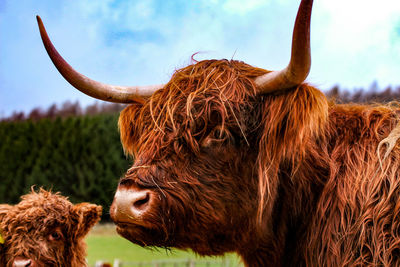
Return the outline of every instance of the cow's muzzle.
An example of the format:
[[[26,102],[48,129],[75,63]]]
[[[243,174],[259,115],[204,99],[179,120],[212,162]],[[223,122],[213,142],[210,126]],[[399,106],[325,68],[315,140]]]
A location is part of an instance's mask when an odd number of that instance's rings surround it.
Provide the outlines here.
[[[150,209],[154,201],[154,194],[151,190],[131,189],[122,188],[117,190],[112,204],[110,210],[111,219],[116,223],[142,224],[143,218]]]
[[[36,267],[38,266],[35,261],[32,260],[27,258],[21,257],[16,257],[12,263],[12,267]]]

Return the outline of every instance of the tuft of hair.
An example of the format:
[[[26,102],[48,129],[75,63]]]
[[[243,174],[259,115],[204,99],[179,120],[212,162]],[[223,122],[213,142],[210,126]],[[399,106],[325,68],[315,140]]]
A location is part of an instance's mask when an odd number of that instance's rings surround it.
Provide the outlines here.
[[[296,88],[292,88],[279,95],[269,95],[265,96],[263,107],[262,124],[264,128],[260,137],[258,158],[259,194],[260,199],[259,204],[258,217],[260,221],[265,210],[271,211],[273,203],[271,200],[275,199],[278,180],[278,175],[279,169],[282,164],[288,164],[292,172],[291,174],[292,178],[303,162],[305,155],[314,149],[316,142],[325,140],[326,135],[328,116],[328,102],[324,94],[317,89],[307,84],[301,84]]]
[[[240,114],[253,112],[252,107],[257,104],[254,100],[256,89],[253,79],[258,76],[264,74],[269,71],[253,67],[240,61],[225,60],[205,60],[178,70],[173,75],[170,81],[160,90],[156,92],[143,104],[133,104],[123,110],[119,120],[119,126],[123,147],[127,154],[134,155],[138,153],[139,145],[146,148],[147,157],[158,158],[166,156],[166,149],[174,142],[183,138],[191,152],[199,153],[201,142],[207,135],[212,127],[218,126],[222,129],[228,128],[236,130],[242,136],[245,143],[248,124]],[[174,146],[177,153],[180,147],[178,143]]]

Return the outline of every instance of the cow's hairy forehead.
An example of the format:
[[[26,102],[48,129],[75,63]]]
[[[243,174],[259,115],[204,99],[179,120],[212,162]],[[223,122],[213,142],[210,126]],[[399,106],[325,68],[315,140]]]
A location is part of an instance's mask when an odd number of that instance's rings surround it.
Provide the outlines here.
[[[146,151],[152,151],[151,154],[172,147],[170,144],[183,139],[193,152],[198,151],[199,141],[207,135],[211,129],[217,126],[227,129],[243,133],[248,123],[246,116],[255,104],[255,99],[256,92],[253,78],[268,72],[265,70],[253,67],[243,62],[231,60],[205,60],[176,71],[164,88],[156,92],[143,104],[135,104],[131,105],[121,112],[119,123],[121,138],[125,151],[130,154],[136,154],[139,147],[145,147]]]

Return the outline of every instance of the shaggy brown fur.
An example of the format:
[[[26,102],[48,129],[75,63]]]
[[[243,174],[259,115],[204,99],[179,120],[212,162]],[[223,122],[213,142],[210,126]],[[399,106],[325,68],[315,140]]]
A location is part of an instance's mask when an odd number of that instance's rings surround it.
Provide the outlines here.
[[[234,251],[241,255],[247,266],[400,266],[400,181],[399,177],[400,150],[395,146],[380,168],[377,150],[378,144],[394,129],[398,120],[398,107],[377,105],[338,105],[329,102],[319,90],[304,83],[279,94],[256,95],[253,78],[267,71],[233,60],[205,60],[178,70],[164,88],[156,92],[144,103],[130,105],[121,114],[119,122],[122,143],[126,152],[134,156],[134,165],[120,181],[119,189],[133,188],[150,190],[156,195],[141,222],[121,223],[111,212],[119,233],[133,242],[144,245],[190,248],[202,255],[216,255]],[[380,153],[384,155],[385,145]]]
[[[21,202],[14,206],[4,204],[0,205],[0,228],[6,243],[1,245],[0,256],[0,266],[12,267],[16,260],[30,260],[32,263],[25,266],[34,267],[47,266],[76,267],[87,266],[85,259],[86,253],[86,247],[83,239],[91,228],[99,221],[101,214],[102,206],[86,203],[82,203],[74,205],[66,198],[57,193],[53,193],[40,189],[39,193],[32,190],[32,193],[22,196]]]

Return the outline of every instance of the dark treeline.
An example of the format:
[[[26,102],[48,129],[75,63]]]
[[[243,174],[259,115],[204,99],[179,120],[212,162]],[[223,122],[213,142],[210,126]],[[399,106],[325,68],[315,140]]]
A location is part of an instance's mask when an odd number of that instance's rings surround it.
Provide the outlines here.
[[[113,103],[101,102],[97,102],[84,108],[81,107],[78,101],[74,102],[67,101],[60,105],[59,107],[55,103],[45,110],[38,107],[33,109],[28,113],[26,114],[22,111],[12,113],[12,115],[6,118],[0,119],[0,121],[21,121],[28,120],[37,121],[45,118],[54,119],[59,117],[64,118],[72,116],[91,115],[110,113],[117,113],[123,109],[125,105],[121,104]]]
[[[333,98],[336,102],[341,103],[350,103],[348,102],[357,103],[374,103],[372,102],[381,103],[385,103],[393,101],[400,101],[400,86],[396,88],[388,87],[382,90],[383,89],[378,88],[377,83],[373,83],[368,90],[362,89],[357,89],[350,91],[341,89],[337,86],[333,87],[333,88],[325,93],[329,98]]]
[[[67,196],[74,202],[91,202],[103,205],[105,218],[108,219],[108,212],[119,177],[126,171],[132,160],[125,157],[120,142],[117,124],[119,112],[125,105],[115,104],[94,104],[82,109],[78,102],[66,102],[60,106],[53,105],[47,109],[36,108],[26,114],[17,111],[11,116],[0,121],[0,203],[17,203],[21,195],[27,193],[32,185],[58,191]],[[369,90],[357,90],[352,93],[335,87],[325,93],[330,97],[335,98],[337,102],[387,102],[400,99],[400,88],[379,90],[374,83]]]

